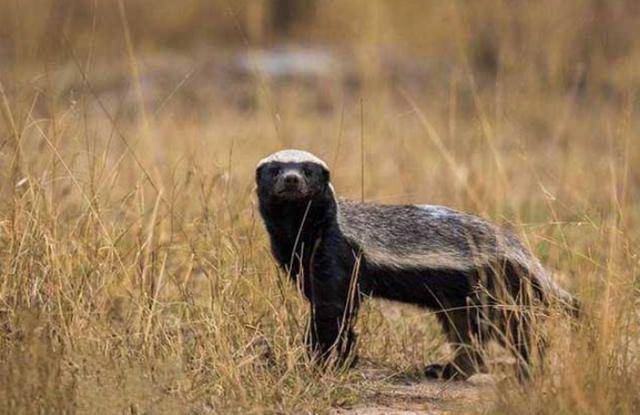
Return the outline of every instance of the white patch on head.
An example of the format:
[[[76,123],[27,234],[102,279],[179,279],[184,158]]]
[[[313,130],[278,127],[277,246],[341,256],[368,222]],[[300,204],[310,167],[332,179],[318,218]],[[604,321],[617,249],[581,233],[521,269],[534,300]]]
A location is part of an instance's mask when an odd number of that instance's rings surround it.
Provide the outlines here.
[[[263,165],[271,162],[290,163],[298,163],[309,162],[317,164],[329,171],[328,167],[325,162],[313,154],[306,151],[294,149],[287,149],[272,154],[262,160],[257,164],[256,168],[259,168]]]

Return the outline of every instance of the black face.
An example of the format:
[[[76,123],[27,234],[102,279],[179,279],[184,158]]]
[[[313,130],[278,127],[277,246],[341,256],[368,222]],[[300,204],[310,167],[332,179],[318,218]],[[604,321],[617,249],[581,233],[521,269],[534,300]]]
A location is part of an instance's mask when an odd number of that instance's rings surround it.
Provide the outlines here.
[[[292,201],[298,201],[309,200],[317,196],[325,194],[329,184],[329,172],[322,166],[318,164],[310,162],[293,163],[269,162],[259,167],[256,172],[256,180],[258,188],[258,194],[262,197],[267,197],[273,200]]]

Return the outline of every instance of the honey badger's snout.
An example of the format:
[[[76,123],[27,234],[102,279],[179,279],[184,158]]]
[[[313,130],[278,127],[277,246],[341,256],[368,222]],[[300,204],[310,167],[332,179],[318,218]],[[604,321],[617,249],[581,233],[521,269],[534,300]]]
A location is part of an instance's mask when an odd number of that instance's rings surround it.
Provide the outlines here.
[[[287,172],[283,177],[284,184],[286,189],[297,189],[302,181],[302,179],[301,175],[296,172]]]
[[[309,194],[308,186],[304,177],[297,169],[288,169],[281,173],[276,182],[275,189],[277,194],[282,197],[288,199],[292,199],[303,198]]]

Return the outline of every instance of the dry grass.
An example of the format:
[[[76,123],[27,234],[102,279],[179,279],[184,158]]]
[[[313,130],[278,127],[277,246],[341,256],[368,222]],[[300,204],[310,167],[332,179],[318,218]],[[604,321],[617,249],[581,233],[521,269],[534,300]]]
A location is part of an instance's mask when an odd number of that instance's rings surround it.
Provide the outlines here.
[[[346,373],[321,373],[310,365],[301,346],[306,307],[293,288],[276,270],[254,205],[252,168],[263,155],[287,146],[309,149],[330,162],[337,191],[344,196],[385,202],[446,204],[477,213],[516,229],[557,276],[584,304],[588,318],[574,333],[553,322],[551,354],[544,374],[525,386],[501,384],[490,413],[637,413],[640,409],[640,323],[638,287],[640,224],[640,123],[637,110],[640,87],[640,38],[635,34],[640,15],[635,2],[545,1],[529,4],[495,0],[478,2],[322,2],[311,21],[296,30],[290,39],[327,44],[350,63],[342,74],[307,81],[270,79],[260,69],[236,78],[225,71],[233,56],[249,44],[276,44],[248,3],[191,1],[179,12],[168,2],[2,2],[1,30],[0,225],[0,413],[314,413],[369,400],[386,380],[370,380],[359,369]],[[442,339],[432,318],[411,308],[370,301],[360,317],[361,352],[367,364],[413,377],[426,362],[444,356]],[[362,155],[365,161],[364,189],[360,175]]]

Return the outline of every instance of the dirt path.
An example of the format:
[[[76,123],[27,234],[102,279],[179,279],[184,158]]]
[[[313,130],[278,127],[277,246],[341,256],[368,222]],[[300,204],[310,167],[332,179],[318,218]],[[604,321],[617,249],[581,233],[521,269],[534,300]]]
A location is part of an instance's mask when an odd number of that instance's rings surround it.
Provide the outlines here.
[[[494,394],[494,378],[489,375],[476,375],[465,381],[447,382],[424,379],[406,378],[400,377],[384,378],[384,374],[380,370],[370,369],[365,372],[365,378],[371,380],[376,383],[375,391],[371,392],[368,405],[360,405],[350,408],[336,408],[330,414],[335,415],[426,415],[457,414],[464,410],[476,409],[481,410],[489,407],[493,400]]]

